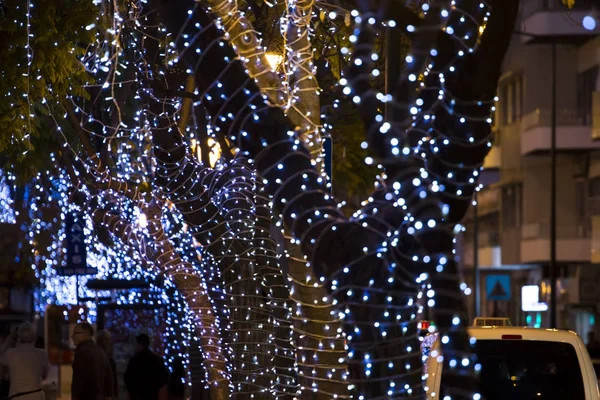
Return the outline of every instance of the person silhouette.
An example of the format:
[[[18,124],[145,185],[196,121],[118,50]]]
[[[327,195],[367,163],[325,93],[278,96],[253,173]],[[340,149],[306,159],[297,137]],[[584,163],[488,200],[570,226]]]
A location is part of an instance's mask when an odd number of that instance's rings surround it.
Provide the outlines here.
[[[5,342],[1,350],[2,355],[1,359],[2,363],[8,367],[10,379],[9,399],[17,398],[20,400],[43,400],[45,397],[42,386],[42,380],[47,377],[49,370],[49,363],[47,353],[43,350],[34,347],[36,336],[35,326],[28,322],[24,322],[18,328]],[[14,342],[16,337],[17,340],[16,347],[10,348]]]
[[[150,350],[150,339],[148,335],[144,334],[140,334],[136,339],[137,343],[137,353],[130,359],[124,376],[124,380],[126,388],[131,400],[166,400],[167,396],[168,372],[165,366],[164,360]]]

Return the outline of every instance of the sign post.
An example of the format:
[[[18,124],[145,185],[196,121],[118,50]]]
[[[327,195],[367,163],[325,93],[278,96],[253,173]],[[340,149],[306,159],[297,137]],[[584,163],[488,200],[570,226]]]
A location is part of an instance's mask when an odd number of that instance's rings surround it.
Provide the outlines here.
[[[87,266],[87,251],[85,241],[85,236],[83,218],[79,215],[69,213],[66,217],[65,223],[66,245],[67,255],[66,266],[58,268],[58,274],[62,276],[83,275],[93,275],[97,273],[97,268],[92,268]]]
[[[506,274],[501,275],[488,275],[486,278],[486,292],[488,300],[499,301],[507,301],[511,299],[511,282],[510,275]]]

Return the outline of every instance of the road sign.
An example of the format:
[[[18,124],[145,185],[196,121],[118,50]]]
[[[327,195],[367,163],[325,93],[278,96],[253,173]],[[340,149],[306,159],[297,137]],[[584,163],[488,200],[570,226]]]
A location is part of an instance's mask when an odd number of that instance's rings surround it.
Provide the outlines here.
[[[58,274],[63,276],[78,275],[93,275],[97,273],[97,268],[92,268],[87,266],[87,251],[85,241],[84,224],[82,215],[71,214],[67,214],[65,222],[65,227],[67,254],[66,266],[58,269]]]
[[[511,282],[510,275],[506,274],[501,275],[488,275],[486,278],[486,294],[488,300],[499,300],[501,301],[510,300],[511,296]]]

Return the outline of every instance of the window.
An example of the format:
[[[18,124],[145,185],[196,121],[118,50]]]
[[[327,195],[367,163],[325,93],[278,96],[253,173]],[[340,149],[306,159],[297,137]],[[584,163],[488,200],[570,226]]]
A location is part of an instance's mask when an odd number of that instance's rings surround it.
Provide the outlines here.
[[[480,376],[481,382],[481,396],[489,400],[524,399],[573,400],[585,400],[585,394],[582,373],[575,349],[571,344],[559,342],[524,340],[477,340],[474,350],[482,367]],[[442,391],[444,386],[444,375],[442,375]]]
[[[502,122],[504,124],[510,124],[519,120],[522,116],[523,92],[523,82],[522,75],[518,75],[518,76],[510,78],[502,85],[501,94]]]
[[[597,89],[599,67],[595,66],[577,75],[577,109],[579,118],[584,125],[592,125],[592,119],[593,94]]]

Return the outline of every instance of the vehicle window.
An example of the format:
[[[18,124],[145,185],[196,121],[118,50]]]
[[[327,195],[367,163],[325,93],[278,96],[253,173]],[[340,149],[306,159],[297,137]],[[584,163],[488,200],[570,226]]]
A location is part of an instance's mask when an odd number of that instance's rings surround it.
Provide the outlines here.
[[[481,395],[488,400],[525,400],[538,399],[551,400],[585,400],[585,395],[582,374],[575,349],[571,344],[555,342],[511,340],[478,340],[475,346],[475,350],[482,367],[481,374]],[[444,384],[444,379],[442,374],[442,392]]]

